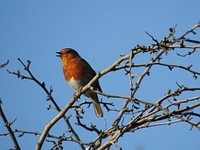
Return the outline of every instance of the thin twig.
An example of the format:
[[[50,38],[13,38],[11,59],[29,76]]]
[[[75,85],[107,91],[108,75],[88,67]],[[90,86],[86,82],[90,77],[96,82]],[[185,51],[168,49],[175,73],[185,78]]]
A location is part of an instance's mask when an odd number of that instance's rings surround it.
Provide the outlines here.
[[[2,102],[0,98],[0,115],[2,118],[7,129],[14,144],[16,149],[18,150],[22,150],[21,149],[16,138],[14,133],[13,132],[11,128],[11,123],[8,122],[6,117],[4,113],[1,104],[2,106]]]
[[[3,68],[8,65],[9,61],[8,59],[7,62],[0,65],[0,68]]]

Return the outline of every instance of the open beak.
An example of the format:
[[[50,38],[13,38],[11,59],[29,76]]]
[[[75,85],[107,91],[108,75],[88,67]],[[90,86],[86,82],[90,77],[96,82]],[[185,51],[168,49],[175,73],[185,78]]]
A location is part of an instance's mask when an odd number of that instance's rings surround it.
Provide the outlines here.
[[[58,54],[55,56],[60,57],[61,57],[61,53],[59,52],[55,52]]]

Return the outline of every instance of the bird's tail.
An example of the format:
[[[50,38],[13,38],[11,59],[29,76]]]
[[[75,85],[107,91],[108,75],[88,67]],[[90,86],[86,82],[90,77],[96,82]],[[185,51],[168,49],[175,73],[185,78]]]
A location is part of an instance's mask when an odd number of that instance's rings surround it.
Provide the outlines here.
[[[95,112],[97,117],[103,117],[103,112],[99,102],[98,99],[96,100],[93,99],[92,101],[93,103]]]
[[[95,112],[97,117],[103,117],[103,112],[99,102],[98,97],[96,93],[90,93],[90,96],[89,96],[92,100],[94,107]]]

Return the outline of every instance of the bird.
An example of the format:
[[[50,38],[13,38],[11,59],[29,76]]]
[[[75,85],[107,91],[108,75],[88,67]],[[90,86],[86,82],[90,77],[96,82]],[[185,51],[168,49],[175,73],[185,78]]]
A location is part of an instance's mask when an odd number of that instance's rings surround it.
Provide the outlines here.
[[[61,58],[63,69],[64,76],[66,80],[69,84],[74,90],[79,90],[87,84],[96,74],[96,73],[89,63],[78,54],[78,52],[71,48],[65,48],[61,50],[59,51],[61,52],[55,52],[59,55],[56,55]],[[90,90],[91,89],[87,89],[83,94],[92,99],[92,102],[94,107],[95,113],[97,117],[103,117],[103,112],[99,102],[98,95]],[[92,86],[94,90],[98,90],[98,91],[102,92],[102,90],[101,88],[98,80],[97,80],[90,86]]]

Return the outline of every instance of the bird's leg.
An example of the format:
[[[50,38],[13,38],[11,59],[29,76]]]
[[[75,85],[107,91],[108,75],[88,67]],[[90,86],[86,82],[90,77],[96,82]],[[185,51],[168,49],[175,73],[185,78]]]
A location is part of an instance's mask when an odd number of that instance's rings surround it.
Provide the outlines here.
[[[80,96],[77,96],[77,94],[82,93],[82,88],[84,87],[80,87],[77,91],[77,92],[73,94],[73,97],[76,99],[80,98]]]
[[[79,93],[81,93],[83,88],[82,86],[76,91]]]

